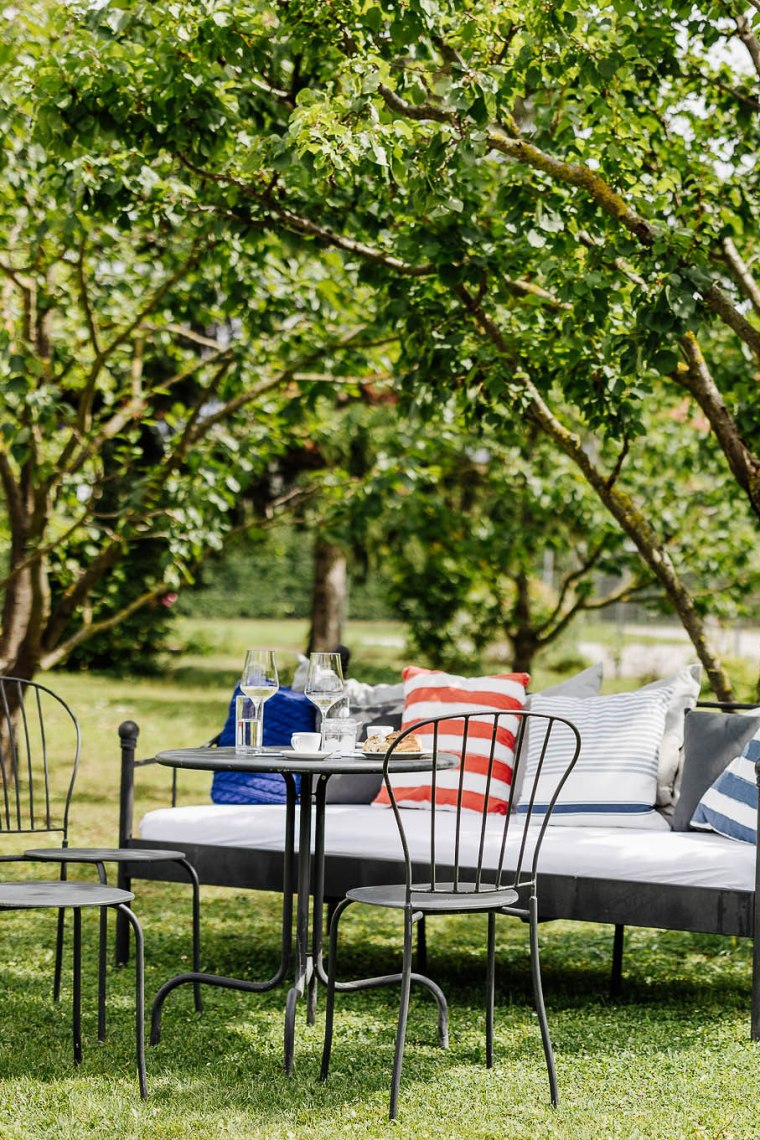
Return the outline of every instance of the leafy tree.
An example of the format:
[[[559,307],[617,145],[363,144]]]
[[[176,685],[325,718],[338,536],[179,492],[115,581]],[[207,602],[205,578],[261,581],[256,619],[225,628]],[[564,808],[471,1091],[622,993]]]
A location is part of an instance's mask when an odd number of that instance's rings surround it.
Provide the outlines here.
[[[399,333],[401,379],[416,408],[433,410],[455,392],[465,414],[497,425],[528,421],[571,461],[633,545],[690,635],[716,693],[728,697],[731,685],[710,643],[690,584],[704,577],[700,549],[687,569],[672,559],[668,524],[634,466],[645,425],[665,405],[699,407],[734,488],[755,515],[760,514],[760,465],[750,440],[758,438],[757,368],[760,357],[760,293],[750,271],[757,239],[757,109],[753,81],[760,69],[760,51],[750,17],[728,3],[646,1],[636,9],[614,0],[581,11],[573,0],[534,6],[414,0],[386,7],[363,0],[300,0],[280,6],[207,0],[135,3],[66,6],[54,63],[37,74],[38,139],[76,155],[99,156],[88,172],[98,204],[126,217],[140,176],[180,179],[193,211],[225,223],[254,250],[265,232],[331,263],[337,279],[374,290],[375,320]],[[716,556],[691,480],[674,471],[667,495],[690,501],[712,564]],[[742,50],[748,66],[739,72],[724,48]],[[651,463],[669,472],[668,453]]]
[[[275,516],[282,497],[269,478],[270,465],[288,452],[302,412],[295,378],[317,364],[339,371],[361,329],[359,298],[341,297],[331,278],[330,259],[317,264],[263,235],[242,254],[239,234],[214,213],[188,208],[194,195],[169,162],[118,167],[81,152],[63,159],[40,144],[43,117],[34,101],[33,78],[43,73],[50,44],[47,26],[7,63],[0,92],[3,125],[0,218],[3,323],[0,332],[0,483],[8,527],[0,650],[0,670],[26,677],[65,660],[94,638],[109,634],[97,653],[127,656],[128,646],[111,638],[117,625],[192,581],[198,564],[256,515],[245,507],[247,493],[260,493],[259,512]],[[101,210],[98,199],[121,186],[123,213]]]

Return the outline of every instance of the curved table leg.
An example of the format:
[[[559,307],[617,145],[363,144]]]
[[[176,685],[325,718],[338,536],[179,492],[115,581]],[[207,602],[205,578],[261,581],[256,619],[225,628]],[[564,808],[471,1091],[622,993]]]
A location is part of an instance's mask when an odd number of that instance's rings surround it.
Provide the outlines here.
[[[205,984],[245,992],[265,992],[274,988],[284,980],[290,968],[292,952],[293,866],[294,835],[295,827],[295,784],[291,775],[285,774],[288,796],[286,812],[285,850],[284,861],[281,954],[278,968],[272,977],[262,982],[256,982],[205,973],[195,970],[176,975],[169,979],[159,988],[152,1002],[150,1044],[157,1045],[161,1037],[161,1020],[163,1003],[169,993],[181,985],[192,984],[197,992],[199,986]]]
[[[186,859],[180,859],[179,863],[185,870],[191,882],[192,894],[192,939],[193,973],[200,973],[200,885],[198,875],[193,865]],[[202,1002],[200,986],[197,982],[194,986],[194,994],[195,1008],[197,1012],[202,1012]]]
[[[314,873],[312,892],[312,938],[311,967],[308,981],[307,1000],[307,1024],[315,1024],[318,987],[320,979],[324,978],[324,970],[322,964],[322,951],[324,895],[325,804],[326,800],[327,777],[322,776],[318,779],[315,796],[314,859],[313,863]]]

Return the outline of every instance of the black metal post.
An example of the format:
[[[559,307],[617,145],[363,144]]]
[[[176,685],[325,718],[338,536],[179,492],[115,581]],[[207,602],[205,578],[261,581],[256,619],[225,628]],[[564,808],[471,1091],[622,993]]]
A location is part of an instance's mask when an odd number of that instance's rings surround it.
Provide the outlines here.
[[[118,728],[121,745],[120,806],[119,815],[119,847],[123,848],[132,837],[134,806],[134,762],[139,730],[138,725],[132,721],[125,721]],[[115,956],[117,965],[125,965],[129,959],[130,924],[124,913],[117,908]],[[131,891],[131,878],[124,864],[119,863],[117,870],[117,884],[120,889]]]
[[[616,924],[614,928],[612,962],[610,982],[610,995],[613,999],[619,997],[622,991],[622,974],[625,926],[621,924]]]
[[[327,781],[326,777],[320,777],[317,782],[315,797],[316,806],[314,856],[314,875],[312,887],[313,900],[312,913],[312,970],[308,985],[307,1024],[315,1024],[318,981],[323,974],[322,953],[324,882],[325,805]]]

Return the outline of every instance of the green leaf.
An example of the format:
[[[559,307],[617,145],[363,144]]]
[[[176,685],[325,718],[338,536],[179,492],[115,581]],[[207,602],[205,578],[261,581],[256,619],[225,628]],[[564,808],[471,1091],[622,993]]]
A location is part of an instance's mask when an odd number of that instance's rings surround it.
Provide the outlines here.
[[[658,352],[653,358],[652,363],[656,370],[663,375],[667,375],[673,372],[676,368],[679,362],[680,358],[677,352],[668,349]]]

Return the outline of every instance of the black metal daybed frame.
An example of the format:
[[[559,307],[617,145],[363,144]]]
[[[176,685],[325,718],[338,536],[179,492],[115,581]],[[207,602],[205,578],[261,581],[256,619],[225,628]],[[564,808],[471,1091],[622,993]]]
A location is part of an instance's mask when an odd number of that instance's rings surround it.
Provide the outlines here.
[[[542,874],[539,919],[545,921],[561,919],[613,925],[611,992],[614,997],[621,991],[625,926],[630,926],[753,938],[751,1014],[751,1039],[760,1041],[760,910],[755,909],[755,896],[760,885],[760,860],[756,858],[755,891],[637,882],[583,876]],[[285,870],[282,852],[171,841],[171,847],[184,850],[203,884],[282,893]],[[349,888],[386,883],[395,870],[402,876],[403,866],[388,860],[336,856],[325,853],[324,896],[327,906],[343,898]],[[135,759],[139,730],[135,721],[120,724],[121,770],[119,825],[119,846],[137,849],[161,846],[155,839],[142,840],[133,836],[136,769],[156,763],[155,759]],[[119,886],[128,890],[132,878],[182,882],[181,873],[171,864],[135,864],[119,865]],[[117,927],[117,962],[127,962],[129,931],[122,922]],[[756,706],[701,701],[699,706],[728,711]],[[176,805],[176,770],[172,781],[172,806]]]

